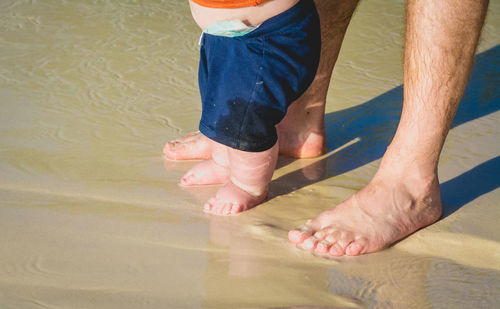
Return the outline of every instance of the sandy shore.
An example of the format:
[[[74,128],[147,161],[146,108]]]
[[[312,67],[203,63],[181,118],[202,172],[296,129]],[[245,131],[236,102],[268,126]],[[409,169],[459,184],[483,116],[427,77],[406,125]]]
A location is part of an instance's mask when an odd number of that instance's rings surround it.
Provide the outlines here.
[[[332,81],[327,107],[328,154],[316,159],[298,160],[280,158],[268,202],[248,212],[228,218],[203,215],[201,205],[218,187],[181,189],[176,182],[195,162],[173,162],[162,159],[162,144],[196,129],[201,109],[197,87],[198,30],[190,16],[187,1],[33,1],[8,0],[0,2],[0,308],[253,308],[284,307],[307,308],[492,308],[500,305],[500,142],[500,2],[492,1],[470,82],[443,151],[439,169],[445,212],[442,219],[382,252],[354,258],[320,259],[287,243],[287,231],[351,195],[370,180],[395,130],[402,104],[402,42],[404,5],[401,1],[362,1],[350,26]]]

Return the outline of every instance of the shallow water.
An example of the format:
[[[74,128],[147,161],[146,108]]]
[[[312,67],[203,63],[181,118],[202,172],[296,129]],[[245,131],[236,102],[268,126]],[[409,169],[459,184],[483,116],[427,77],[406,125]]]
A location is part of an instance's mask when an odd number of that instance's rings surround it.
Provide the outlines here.
[[[0,259],[0,308],[150,308],[167,307],[240,308],[272,307],[491,308],[500,305],[500,202],[500,145],[498,141],[500,114],[500,2],[492,1],[471,80],[442,154],[440,169],[445,218],[381,252],[360,257],[324,260],[298,250],[286,241],[287,231],[344,199],[369,181],[396,127],[402,100],[402,79],[401,62],[403,7],[402,1],[362,1],[350,26],[332,80],[326,115],[329,154],[312,160],[280,159],[268,202],[241,215],[225,218],[203,215],[201,205],[218,187],[180,189],[176,182],[194,163],[165,161],[160,154],[164,143],[195,129],[201,111],[196,81],[199,30],[192,21],[186,1],[37,1],[5,0],[0,3]]]

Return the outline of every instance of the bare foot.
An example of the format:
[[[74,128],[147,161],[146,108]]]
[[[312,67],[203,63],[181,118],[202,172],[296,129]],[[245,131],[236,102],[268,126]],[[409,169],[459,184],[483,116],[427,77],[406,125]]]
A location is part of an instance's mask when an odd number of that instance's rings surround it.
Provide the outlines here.
[[[411,178],[412,173],[402,174],[402,177],[396,177],[394,173],[386,174],[379,172],[367,186],[339,205],[324,212],[298,229],[290,231],[288,236],[290,241],[303,249],[334,256],[350,255],[351,256],[375,252],[387,247],[421,228],[429,225],[436,221],[441,215],[442,209],[440,197],[439,183],[436,175],[422,179]]]
[[[191,133],[184,137],[180,139],[169,142],[165,145],[163,151],[166,157],[167,158],[173,160],[206,160],[211,158],[210,140],[206,137],[200,132],[196,131]]]
[[[285,130],[281,127],[278,126],[278,132],[279,154],[293,158],[314,158],[320,156],[326,152],[326,133],[323,131],[313,132],[315,131],[303,132],[291,132],[291,130]]]
[[[219,157],[217,151],[221,153],[225,150],[227,151],[228,170],[230,171],[230,181],[217,192],[216,196],[210,199],[204,206],[204,211],[208,213],[220,215],[226,215],[235,214],[252,208],[263,202],[267,198],[268,187],[272,177],[276,164],[278,153],[278,145],[276,144],[270,149],[260,152],[246,152],[230,148],[214,142],[212,146],[214,157]]]
[[[324,130],[319,132],[297,132],[291,132],[291,130],[277,127],[279,137],[278,141],[279,147],[279,154],[294,158],[313,158],[324,154],[326,150],[326,134]],[[166,157],[171,160],[205,160],[211,158],[210,149],[210,140],[198,131],[191,133],[180,139],[168,142],[164,147],[163,151]]]
[[[325,153],[326,149],[326,133],[324,125],[324,106],[326,98],[317,99],[314,91],[308,90],[288,108],[286,116],[276,127],[278,135],[279,154],[295,158],[311,158],[319,156]],[[163,151],[167,159],[174,160],[203,160],[211,158],[211,141],[200,132],[195,131],[180,139],[172,141],[166,144]]]
[[[207,139],[208,147],[211,151],[210,155],[211,159],[203,161],[197,164],[184,175],[180,182],[181,186],[211,185],[214,184],[226,184],[230,179],[229,147],[215,142],[211,140]]]
[[[184,175],[180,181],[180,185],[185,186],[207,185],[218,184],[226,184],[229,180],[230,172],[228,168],[224,166],[217,164],[214,160],[210,159],[201,162],[197,164],[192,168]]]
[[[280,154],[294,158],[311,158],[319,156],[326,152],[326,133],[324,123],[324,108],[326,98],[321,97],[317,98],[318,94],[314,93],[314,87],[310,87],[301,97],[291,104],[284,119],[276,126],[278,135],[279,151]]]
[[[219,215],[227,215],[236,214],[250,209],[262,203],[267,198],[267,190],[258,195],[253,195],[237,186],[233,182],[229,182],[221,188],[217,193],[215,197],[211,198],[204,206],[204,211],[208,213]]]

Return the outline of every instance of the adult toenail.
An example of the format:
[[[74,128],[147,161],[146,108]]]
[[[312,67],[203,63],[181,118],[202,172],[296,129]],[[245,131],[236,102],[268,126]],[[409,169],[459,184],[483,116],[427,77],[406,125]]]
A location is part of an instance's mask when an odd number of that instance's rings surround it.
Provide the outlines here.
[[[331,243],[334,243],[335,241],[335,237],[333,235],[329,235],[324,239],[327,241]]]
[[[344,252],[345,250],[352,242],[352,240],[348,240],[340,239],[337,243],[342,249]]]
[[[335,245],[332,245],[329,251],[330,253],[331,254],[335,256],[339,256],[344,254],[344,252],[341,247],[337,244],[333,244]]]
[[[309,238],[304,242],[304,244],[305,248],[309,249],[313,249],[317,243],[317,239],[313,236]]]
[[[297,232],[298,231],[302,233],[309,233],[309,228],[304,226],[301,226],[297,228]]]
[[[323,240],[317,244],[316,250],[322,253],[326,253],[328,250],[331,244]]]
[[[361,250],[361,246],[355,243],[351,244],[346,248],[346,254],[349,255],[359,255]]]
[[[310,237],[311,235],[307,233],[305,233],[299,230],[293,230],[289,232],[289,239],[293,242],[297,244],[299,244],[303,243],[306,239]]]
[[[324,232],[320,231],[317,232],[313,235],[317,238],[323,238],[324,236]]]
[[[288,234],[289,241],[290,240],[294,242],[298,242],[300,239],[301,234],[300,231],[296,230],[290,230]]]

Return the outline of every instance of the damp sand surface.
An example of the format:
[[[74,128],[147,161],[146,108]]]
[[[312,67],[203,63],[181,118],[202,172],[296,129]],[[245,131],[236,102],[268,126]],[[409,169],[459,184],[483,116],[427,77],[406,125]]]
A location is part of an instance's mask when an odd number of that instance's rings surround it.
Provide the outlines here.
[[[445,209],[443,219],[377,254],[326,260],[301,251],[287,242],[287,231],[347,198],[371,179],[396,127],[402,104],[403,1],[362,1],[352,21],[332,80],[327,107],[328,154],[317,159],[295,160],[280,158],[267,203],[240,215],[227,218],[203,215],[202,204],[218,187],[181,189],[176,183],[195,162],[173,162],[162,159],[162,144],[196,129],[201,110],[196,81],[199,31],[191,19],[186,1],[36,1],[4,0],[0,4],[0,308],[458,308],[492,308],[500,306],[500,141],[500,2],[492,2],[470,82],[443,152],[439,169]]]

